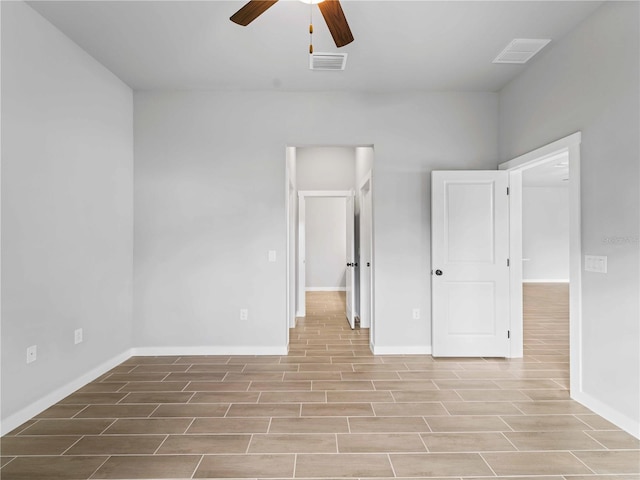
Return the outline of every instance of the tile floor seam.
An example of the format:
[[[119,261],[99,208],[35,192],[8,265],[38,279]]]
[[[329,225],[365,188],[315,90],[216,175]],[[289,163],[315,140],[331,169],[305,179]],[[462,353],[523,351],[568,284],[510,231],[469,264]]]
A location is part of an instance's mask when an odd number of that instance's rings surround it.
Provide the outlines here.
[[[153,414],[160,409],[161,406],[165,404],[159,403],[148,416],[143,418],[155,418],[157,417],[153,417]]]
[[[77,412],[77,413],[70,417],[72,419],[77,418],[77,416],[89,407],[89,405],[85,405],[82,409]]]
[[[598,473],[590,467],[576,455],[575,455],[573,451],[568,452],[576,459],[581,463],[588,469],[592,472],[593,475],[598,475]]]
[[[201,464],[204,459],[205,455],[203,455],[205,454],[201,455],[199,460],[196,465],[192,473],[189,478],[192,479],[193,479]]]
[[[520,449],[511,441],[507,435],[505,435],[505,432],[499,432],[506,440],[510,444],[513,446],[515,452],[516,451],[520,451]]]
[[[182,435],[186,435],[189,430],[195,422],[198,417],[193,417],[190,422],[182,433]]]
[[[484,462],[491,471],[495,477],[498,477],[497,473],[494,470],[486,459],[481,452],[476,452]]]
[[[294,460],[293,469],[292,478],[296,478],[297,476],[297,465],[298,453],[295,453],[294,456]]]
[[[394,478],[398,478],[395,468],[391,459],[390,453],[387,453],[387,461],[389,462]]]
[[[115,419],[113,419],[111,423],[108,425],[102,430],[100,432],[98,435],[102,435],[103,434],[116,423],[119,419],[117,418]]]
[[[89,480],[91,480],[96,474],[109,460],[112,456],[110,455],[108,455],[106,459],[86,478]]]
[[[85,435],[81,435],[79,439],[72,443],[70,446],[60,453],[60,456],[63,456],[76,445],[85,438]],[[0,477],[1,479],[1,474]]]
[[[166,434],[164,439],[163,439],[155,450],[152,455],[158,455],[158,453],[161,448],[166,442],[170,436],[170,434]]]

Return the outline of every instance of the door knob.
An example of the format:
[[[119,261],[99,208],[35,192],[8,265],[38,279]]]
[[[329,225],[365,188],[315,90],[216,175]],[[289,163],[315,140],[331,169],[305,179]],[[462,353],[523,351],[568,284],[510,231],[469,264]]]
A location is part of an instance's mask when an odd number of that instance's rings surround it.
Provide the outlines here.
[[[353,265],[350,263],[345,264],[348,266],[346,267],[350,267]]]
[[[358,263],[356,261],[353,265],[352,263],[352,266],[357,267],[358,267]]]
[[[438,270],[435,271],[435,273],[437,276],[441,276],[443,273],[442,271],[438,269]]]

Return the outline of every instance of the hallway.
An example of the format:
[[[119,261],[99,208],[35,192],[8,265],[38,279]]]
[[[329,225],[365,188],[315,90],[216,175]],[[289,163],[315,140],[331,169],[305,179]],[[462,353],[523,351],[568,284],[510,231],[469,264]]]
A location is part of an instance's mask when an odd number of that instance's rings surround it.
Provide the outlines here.
[[[264,357],[248,356],[134,357],[2,438],[2,479],[53,479],[328,478],[457,478],[535,476],[539,480],[638,480],[640,442],[568,398],[568,346],[567,293],[563,286],[538,284],[525,286],[525,358],[512,360],[465,358],[435,359],[430,356],[373,356],[369,350],[369,332],[365,329],[351,331],[344,317],[344,296],[337,293],[308,293],[306,317],[290,333],[290,355]]]

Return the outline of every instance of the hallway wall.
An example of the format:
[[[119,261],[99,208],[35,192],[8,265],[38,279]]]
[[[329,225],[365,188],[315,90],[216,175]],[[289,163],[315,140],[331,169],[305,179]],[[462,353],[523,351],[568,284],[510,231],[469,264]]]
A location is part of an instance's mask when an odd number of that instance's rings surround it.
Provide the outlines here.
[[[246,351],[279,353],[285,350],[285,251],[286,245],[284,163],[286,145],[375,145],[374,171],[376,175],[374,199],[376,318],[374,345],[389,352],[428,351],[430,347],[430,250],[429,237],[430,173],[432,169],[495,168],[497,156],[497,95],[492,93],[378,93],[202,92],[135,92],[135,225],[134,343],[152,352],[169,347],[212,352]],[[239,308],[249,309],[249,319],[243,328],[237,328]],[[419,306],[424,314],[421,321],[412,320],[411,308]],[[277,263],[267,262],[267,250],[277,250]]]
[[[306,238],[306,290],[344,290],[346,285],[345,281],[346,257],[346,198],[338,198],[310,197],[305,200]]]
[[[2,360],[2,427],[4,432],[60,399],[69,388],[74,389],[91,380],[120,359],[132,347],[133,189],[133,99],[132,90],[23,2],[0,2],[2,13],[2,226]],[[37,361],[25,364],[26,348],[37,345]],[[74,345],[74,331],[82,327],[84,342]]]
[[[583,391],[571,393],[602,415],[640,436],[640,305],[637,298],[640,287],[640,219],[637,214],[640,201],[640,145],[638,141],[640,92],[640,8],[639,2],[607,2],[553,49],[543,54],[521,75],[500,92],[500,155],[503,160],[510,159],[578,131],[582,132],[581,154],[582,254],[608,256],[608,274],[582,272],[582,327]]]

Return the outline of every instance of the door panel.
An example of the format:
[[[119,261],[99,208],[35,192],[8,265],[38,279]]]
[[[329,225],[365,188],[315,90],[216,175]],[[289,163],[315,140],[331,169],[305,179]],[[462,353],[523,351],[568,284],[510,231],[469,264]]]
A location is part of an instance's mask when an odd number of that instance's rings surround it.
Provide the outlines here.
[[[432,300],[433,356],[470,356],[503,357],[508,355],[509,297],[509,278],[508,263],[509,249],[508,198],[507,193],[508,173],[499,171],[432,172]]]
[[[346,268],[346,315],[352,329],[355,329],[355,302],[354,298],[355,286],[355,270],[354,265],[355,261],[355,211],[354,196],[346,197],[346,259],[347,263]]]
[[[492,182],[483,183],[447,184],[446,191],[445,224],[446,228],[444,245],[448,262],[453,263],[473,262],[478,263],[490,263],[494,262],[495,229],[494,206],[492,201],[494,194],[494,186]]]

